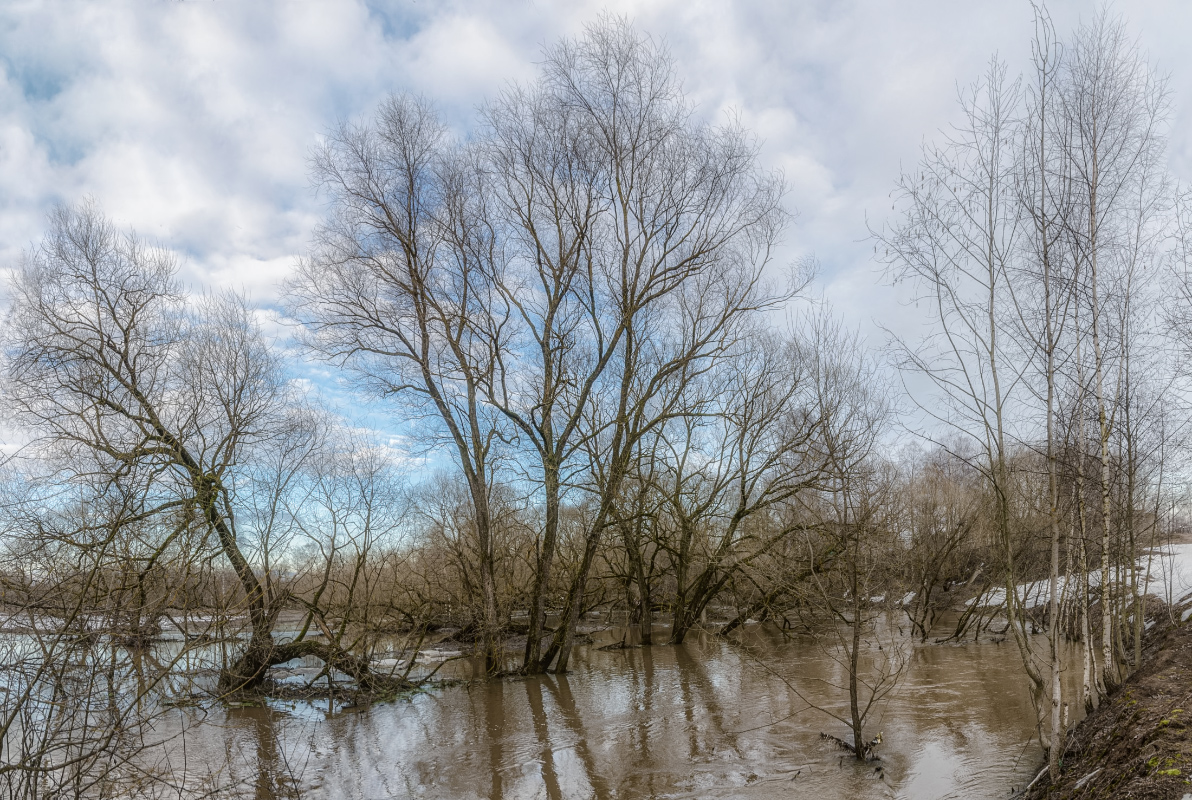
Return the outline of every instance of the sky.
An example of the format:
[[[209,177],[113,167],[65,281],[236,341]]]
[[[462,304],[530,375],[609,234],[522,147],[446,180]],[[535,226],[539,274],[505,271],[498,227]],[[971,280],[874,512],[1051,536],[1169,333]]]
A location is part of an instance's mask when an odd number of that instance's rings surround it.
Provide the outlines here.
[[[1014,74],[1025,68],[1034,24],[1029,0],[742,0],[620,0],[557,2],[297,0],[8,0],[0,5],[0,269],[11,267],[42,235],[48,208],[92,196],[115,221],[178,252],[192,288],[235,287],[268,310],[327,207],[310,185],[307,159],[313,145],[338,120],[367,116],[388,93],[410,91],[433,99],[453,128],[465,135],[485,98],[509,83],[532,80],[544,45],[577,33],[604,12],[620,15],[667,43],[689,96],[711,122],[733,113],[761,138],[763,164],[783,170],[789,187],[788,206],[797,216],[777,257],[780,264],[813,254],[822,266],[812,292],[827,299],[846,321],[880,347],[882,325],[911,336],[920,320],[884,282],[868,230],[882,227],[891,209],[890,192],[901,170],[914,167],[921,145],[958,121],[957,89],[978,78],[996,53]],[[1175,178],[1192,183],[1192,4],[1175,0],[1134,0],[1114,6],[1159,71],[1171,76],[1172,102],[1169,160]],[[1099,8],[1092,2],[1057,0],[1048,5],[1061,36]]]

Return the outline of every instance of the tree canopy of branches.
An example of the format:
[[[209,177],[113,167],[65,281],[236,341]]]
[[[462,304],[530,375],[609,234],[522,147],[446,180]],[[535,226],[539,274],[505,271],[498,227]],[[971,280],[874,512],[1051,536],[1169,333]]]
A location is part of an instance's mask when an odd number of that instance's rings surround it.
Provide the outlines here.
[[[942,144],[926,146],[920,166],[897,183],[897,223],[877,237],[895,281],[908,281],[935,323],[932,334],[920,343],[898,343],[903,368],[927,378],[936,392],[917,398],[921,409],[971,442],[965,458],[985,477],[1003,543],[1002,573],[1009,619],[1028,674],[1038,689],[1048,686],[1051,766],[1056,775],[1064,739],[1060,644],[1062,589],[1078,580],[1085,656],[1085,702],[1093,705],[1123,670],[1122,628],[1133,627],[1135,664],[1141,652],[1142,598],[1138,577],[1139,527],[1163,487],[1164,448],[1143,431],[1177,434],[1156,398],[1167,394],[1176,376],[1162,335],[1141,308],[1159,305],[1174,223],[1172,186],[1163,166],[1166,87],[1127,36],[1123,22],[1104,10],[1061,42],[1044,7],[1037,7],[1030,69],[1025,79],[1010,80],[1005,66],[994,59],[985,77],[961,94],[964,121]],[[1047,477],[1037,519],[1045,519],[1049,554],[1049,653],[1045,658],[1030,647],[1019,586],[1025,576],[1015,541],[1036,524],[1016,497],[1025,485],[1016,473],[1037,471]],[[1100,660],[1095,657],[1088,623],[1089,551],[1100,554]],[[1096,502],[1085,490],[1085,478],[1096,481]]]
[[[497,618],[491,503],[498,459],[508,460],[533,489],[540,510],[523,670],[565,669],[596,555],[642,440],[680,414],[687,388],[729,353],[754,313],[780,302],[761,274],[785,221],[781,180],[758,169],[756,142],[735,124],[716,127],[696,120],[663,47],[617,19],[591,26],[583,37],[548,48],[538,82],[510,88],[483,108],[483,126],[465,142],[452,141],[426,101],[402,96],[385,101],[372,121],[338,127],[315,158],[315,177],[331,199],[332,211],[294,282],[293,312],[307,325],[309,346],[327,359],[350,368],[365,386],[425,416],[447,443],[468,487],[479,560],[483,625],[492,669]],[[561,506],[578,491],[593,502],[578,563],[564,579],[562,620],[545,652],[541,651],[549,588],[556,578]]]

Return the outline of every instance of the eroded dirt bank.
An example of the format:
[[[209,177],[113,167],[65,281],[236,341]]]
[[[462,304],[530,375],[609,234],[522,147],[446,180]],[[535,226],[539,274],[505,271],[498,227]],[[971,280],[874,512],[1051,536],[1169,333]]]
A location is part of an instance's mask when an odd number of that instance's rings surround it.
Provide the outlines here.
[[[1142,666],[1071,732],[1064,755],[1059,783],[1048,785],[1046,775],[1024,795],[1030,800],[1073,798],[1161,799],[1182,800],[1192,794],[1192,619],[1182,622],[1180,617],[1189,617],[1186,607],[1164,609],[1155,614],[1156,623],[1145,639]]]

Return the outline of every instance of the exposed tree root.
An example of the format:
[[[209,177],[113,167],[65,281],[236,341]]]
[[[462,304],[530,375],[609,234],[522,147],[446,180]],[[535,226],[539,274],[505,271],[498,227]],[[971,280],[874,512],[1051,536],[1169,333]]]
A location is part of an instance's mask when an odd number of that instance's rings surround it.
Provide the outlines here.
[[[313,640],[275,644],[254,639],[238,660],[221,674],[217,691],[223,696],[259,691],[264,686],[269,668],[297,659],[312,656],[323,662],[327,667],[348,675],[363,694],[385,697],[416,689],[418,685],[405,677],[383,674],[373,670],[368,659],[355,655],[329,643]]]

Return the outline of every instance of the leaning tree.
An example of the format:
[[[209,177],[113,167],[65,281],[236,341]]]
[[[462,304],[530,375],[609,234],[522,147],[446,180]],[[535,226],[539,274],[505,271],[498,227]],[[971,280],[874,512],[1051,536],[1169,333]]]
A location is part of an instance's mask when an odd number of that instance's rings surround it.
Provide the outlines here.
[[[138,507],[115,522],[126,527],[160,521],[154,553],[166,553],[177,538],[196,534],[233,570],[243,594],[236,615],[247,618],[247,635],[220,672],[219,691],[230,692],[258,686],[271,666],[310,655],[354,677],[365,688],[379,689],[393,680],[371,673],[367,659],[329,641],[299,636],[282,641],[273,633],[278,614],[291,599],[287,592],[270,591],[271,581],[248,542],[262,539],[245,505],[256,462],[280,451],[291,453],[290,474],[316,449],[316,416],[304,412],[243,300],[232,293],[189,298],[177,279],[177,262],[170,253],[118,230],[93,204],[55,209],[44,242],[24,257],[11,279],[9,313],[4,335],[4,397],[11,413],[32,439],[29,452],[58,463],[63,480],[104,493],[136,482]],[[100,507],[98,496],[80,501],[86,507]]]

